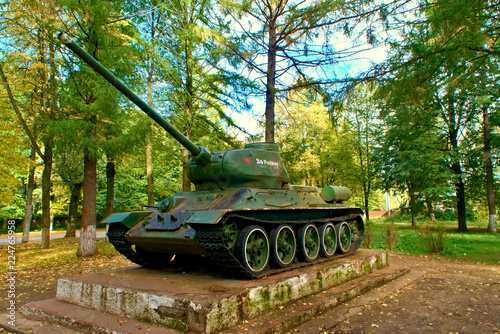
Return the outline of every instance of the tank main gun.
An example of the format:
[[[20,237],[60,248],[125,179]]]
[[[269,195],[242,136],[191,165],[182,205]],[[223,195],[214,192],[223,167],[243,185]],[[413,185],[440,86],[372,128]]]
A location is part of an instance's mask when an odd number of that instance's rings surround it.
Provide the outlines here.
[[[267,189],[286,189],[290,180],[277,146],[273,143],[254,143],[246,144],[243,149],[237,149],[212,153],[203,147],[195,144],[169,123],[153,109],[143,101],[94,58],[74,42],[64,33],[60,33],[57,38],[93,69],[123,94],[165,130],[191,153],[192,157],[189,163],[188,177],[195,186],[196,190],[209,190],[248,187]]]
[[[152,108],[127,87],[93,57],[69,38],[65,33],[61,32],[58,36],[58,39],[94,70],[99,74],[124,95],[152,119],[164,129],[192,154],[192,158],[198,165],[203,166],[207,165],[211,162],[212,154],[206,148],[197,145],[190,140],[168,122]]]

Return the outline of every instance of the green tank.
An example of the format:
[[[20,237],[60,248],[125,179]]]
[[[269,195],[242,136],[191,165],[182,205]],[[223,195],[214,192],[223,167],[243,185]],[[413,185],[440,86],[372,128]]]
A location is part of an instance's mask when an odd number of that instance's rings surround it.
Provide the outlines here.
[[[178,193],[143,211],[137,211],[112,214],[103,221],[108,227],[108,238],[118,251],[134,263],[149,268],[156,268],[178,263],[187,255],[209,257],[227,277],[254,278],[353,253],[358,249],[363,239],[364,229],[361,209],[342,204],[350,197],[350,189],[343,187],[328,186],[321,189],[309,186],[289,185],[289,177],[275,143],[257,143],[247,144],[241,149],[213,153],[193,143],[144,102],[91,56],[61,32],[58,39],[115,87],[162,127],[191,153],[189,177],[195,187],[194,191]]]

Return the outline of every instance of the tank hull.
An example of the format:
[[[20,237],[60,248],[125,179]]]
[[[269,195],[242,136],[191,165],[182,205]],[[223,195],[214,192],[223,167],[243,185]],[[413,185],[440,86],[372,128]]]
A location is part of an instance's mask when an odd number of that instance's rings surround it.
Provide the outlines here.
[[[290,269],[323,259],[354,253],[360,245],[364,232],[361,209],[348,207],[339,203],[328,203],[323,200],[319,190],[313,187],[291,186],[287,189],[272,189],[246,188],[189,192],[179,193],[158,204],[153,210],[137,212],[114,214],[104,221],[110,225],[108,233],[110,240],[120,252],[132,261],[146,267],[159,267],[169,265],[180,255],[192,255],[209,257],[221,268],[226,276],[248,278],[254,278],[276,272]],[[330,252],[325,241],[325,231],[329,231],[331,236],[335,235],[335,241],[330,241]],[[341,248],[341,236],[348,233],[348,247]],[[267,242],[267,246],[260,246],[259,241]],[[287,244],[289,250],[283,250],[283,244]],[[258,261],[265,262],[262,269]]]

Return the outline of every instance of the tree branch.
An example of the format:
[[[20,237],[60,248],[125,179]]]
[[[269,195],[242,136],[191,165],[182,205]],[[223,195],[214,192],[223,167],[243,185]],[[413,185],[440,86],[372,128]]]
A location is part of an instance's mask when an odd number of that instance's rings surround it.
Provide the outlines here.
[[[0,63],[0,75],[5,86],[11,103],[18,118],[23,127],[31,142],[32,147],[36,150],[37,154],[45,161],[45,157],[40,148],[37,144],[36,140],[21,114],[16,101],[13,95],[3,69],[3,64]]]

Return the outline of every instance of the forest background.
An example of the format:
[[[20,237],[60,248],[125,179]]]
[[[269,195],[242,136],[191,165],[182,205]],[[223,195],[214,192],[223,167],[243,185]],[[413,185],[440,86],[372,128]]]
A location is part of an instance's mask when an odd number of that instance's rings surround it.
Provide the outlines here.
[[[4,0],[0,2],[0,72],[3,84],[0,88],[0,217],[5,223],[15,218],[25,231],[22,241],[27,241],[29,228],[42,228],[42,247],[49,247],[48,235],[52,224],[68,224],[68,236],[81,226],[84,240],[95,239],[95,224],[112,212],[140,210],[179,191],[192,189],[187,176],[188,153],[58,42],[55,36],[63,30],[194,142],[213,151],[241,148],[246,142],[262,141],[277,142],[293,183],[321,187],[332,184],[350,187],[353,194],[349,204],[362,207],[364,211],[385,210],[389,197],[391,206],[411,215],[414,225],[420,216],[457,221],[458,231],[467,231],[467,220],[481,220],[489,232],[496,232],[499,191],[500,115],[499,110],[500,2],[472,0],[317,1],[145,0],[110,1],[98,0]],[[95,253],[95,241],[79,247],[80,256]],[[382,48],[388,53],[384,60],[373,61],[373,51]],[[255,119],[261,127],[253,130],[244,119]]]

